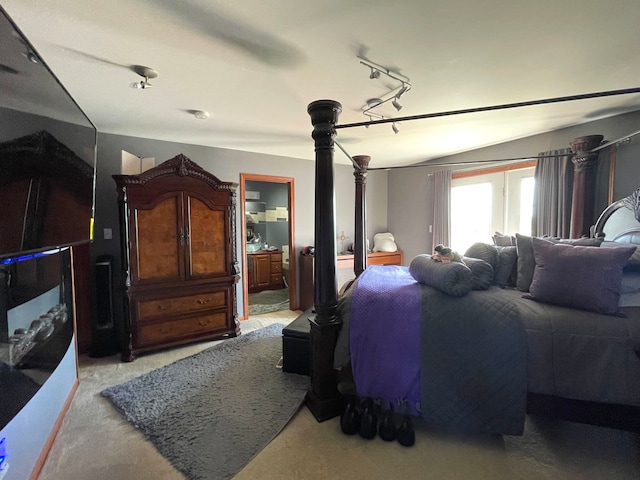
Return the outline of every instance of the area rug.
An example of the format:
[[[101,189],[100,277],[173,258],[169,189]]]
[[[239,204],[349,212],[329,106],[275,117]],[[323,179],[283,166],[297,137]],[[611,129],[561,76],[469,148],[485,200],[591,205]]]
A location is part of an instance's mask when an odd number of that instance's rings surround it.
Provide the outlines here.
[[[278,290],[266,290],[256,293],[249,294],[249,315],[256,315],[270,313],[289,309],[289,293],[288,289],[282,289]]]
[[[308,377],[284,372],[276,367],[282,353],[281,324],[275,324],[222,342],[208,349],[122,384],[107,388],[101,392],[125,418],[145,435],[165,458],[188,479],[231,479],[280,432],[302,404],[309,382]]]

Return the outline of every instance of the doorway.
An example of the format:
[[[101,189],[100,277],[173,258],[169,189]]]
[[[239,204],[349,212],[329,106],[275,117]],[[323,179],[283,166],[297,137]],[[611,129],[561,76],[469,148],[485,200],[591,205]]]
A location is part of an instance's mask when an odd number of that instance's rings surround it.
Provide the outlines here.
[[[286,300],[290,310],[297,310],[295,226],[295,211],[294,178],[285,177],[240,173],[240,192],[242,249],[243,319],[248,319],[251,314],[269,313],[269,308],[286,308]],[[267,298],[273,307],[257,304]]]

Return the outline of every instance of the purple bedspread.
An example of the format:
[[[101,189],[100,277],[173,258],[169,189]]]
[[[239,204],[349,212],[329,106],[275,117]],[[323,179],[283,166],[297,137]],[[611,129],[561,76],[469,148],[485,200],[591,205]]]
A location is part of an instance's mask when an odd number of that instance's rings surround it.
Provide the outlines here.
[[[369,397],[397,405],[402,402],[406,402],[413,412],[420,401],[421,390],[420,377],[420,320],[421,302],[419,285],[411,275],[407,267],[393,266],[370,266],[360,276],[353,292],[350,329],[350,345],[353,374],[358,394],[362,397]],[[394,322],[390,325],[389,318],[395,318]]]

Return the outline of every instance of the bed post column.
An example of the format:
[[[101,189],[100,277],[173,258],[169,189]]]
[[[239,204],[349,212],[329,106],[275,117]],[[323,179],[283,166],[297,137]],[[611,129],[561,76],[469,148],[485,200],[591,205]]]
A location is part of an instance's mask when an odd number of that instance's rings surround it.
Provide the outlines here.
[[[354,250],[354,272],[357,278],[367,267],[367,248],[366,244],[367,236],[366,186],[366,180],[368,173],[368,167],[371,156],[360,155],[352,157],[359,168],[354,167],[355,187],[355,227]]]
[[[335,125],[342,108],[340,103],[330,100],[319,100],[309,104],[308,110],[313,128],[312,137],[315,142],[315,220],[314,297],[315,315],[310,317],[310,370],[311,384],[306,399],[307,406],[318,421],[323,421],[339,415],[343,407],[343,399],[337,389],[337,376],[333,364],[333,357],[341,322],[336,316],[337,300],[337,269],[335,236],[335,192],[333,156],[334,150]]]
[[[579,238],[584,235],[589,236],[591,226],[594,222],[596,171],[597,162],[599,154],[589,152],[594,148],[598,147],[603,139],[603,135],[590,135],[574,139],[570,144],[574,154],[572,161],[574,165],[574,173],[571,216],[570,238]]]

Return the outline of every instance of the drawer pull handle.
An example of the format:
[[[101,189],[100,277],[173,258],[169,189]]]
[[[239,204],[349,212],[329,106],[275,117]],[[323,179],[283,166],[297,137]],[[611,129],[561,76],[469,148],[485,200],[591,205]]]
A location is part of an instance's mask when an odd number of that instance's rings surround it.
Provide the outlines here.
[[[209,303],[211,299],[209,298],[205,300],[199,299],[197,301],[198,304],[203,305]]]
[[[205,320],[201,320],[199,321],[199,325],[204,327],[205,326],[209,325],[211,322],[211,320],[209,319]]]
[[[165,305],[158,305],[158,309],[162,311],[166,310],[169,308]]]

